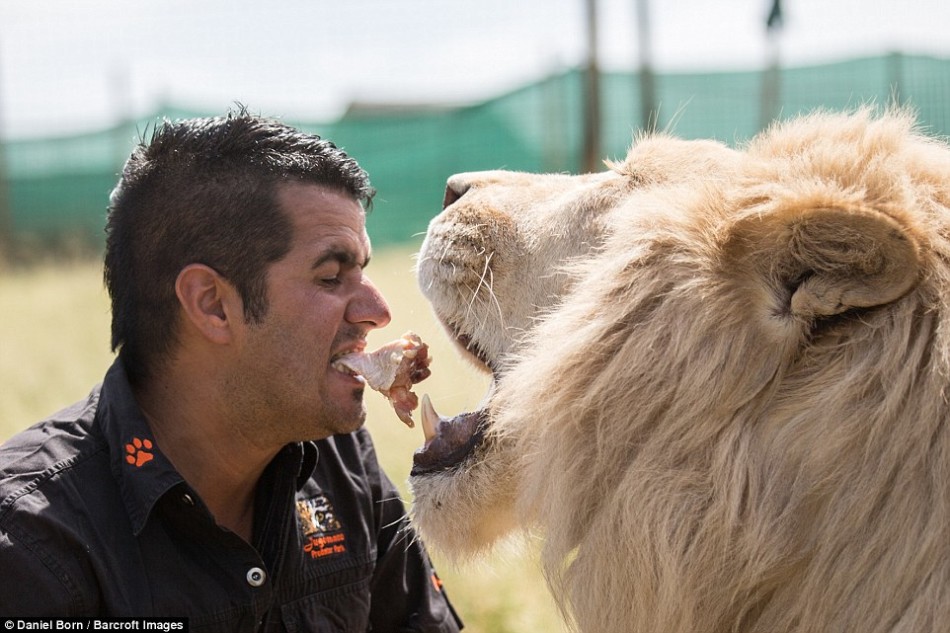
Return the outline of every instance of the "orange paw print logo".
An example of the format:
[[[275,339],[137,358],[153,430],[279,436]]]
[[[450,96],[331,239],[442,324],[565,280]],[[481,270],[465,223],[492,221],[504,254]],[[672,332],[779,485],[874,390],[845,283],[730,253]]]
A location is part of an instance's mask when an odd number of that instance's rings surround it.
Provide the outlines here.
[[[126,456],[126,461],[130,464],[136,467],[140,467],[153,459],[154,455],[150,451],[154,444],[148,439],[133,438],[132,442],[125,445],[125,449],[128,454]]]

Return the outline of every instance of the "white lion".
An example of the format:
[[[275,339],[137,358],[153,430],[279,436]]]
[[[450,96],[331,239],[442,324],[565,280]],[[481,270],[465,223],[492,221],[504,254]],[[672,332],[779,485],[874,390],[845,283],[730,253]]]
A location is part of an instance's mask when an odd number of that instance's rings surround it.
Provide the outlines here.
[[[419,281],[437,316],[465,353],[495,377],[483,410],[442,420],[436,435],[416,454],[413,474],[414,520],[430,543],[457,556],[479,553],[517,527],[543,535],[542,564],[556,598],[578,629],[587,633],[799,632],[935,632],[950,628],[950,148],[917,132],[907,112],[874,113],[865,109],[851,114],[816,114],[778,125],[737,151],[711,141],[683,141],[660,134],[642,139],[606,174],[578,176],[488,172],[456,175],[449,180],[444,212],[432,221],[420,255]]]

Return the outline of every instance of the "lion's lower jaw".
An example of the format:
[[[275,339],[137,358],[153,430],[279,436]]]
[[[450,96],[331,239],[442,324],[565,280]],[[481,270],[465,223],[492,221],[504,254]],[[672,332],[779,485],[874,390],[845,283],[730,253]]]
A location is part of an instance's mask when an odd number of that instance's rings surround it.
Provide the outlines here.
[[[409,481],[413,499],[411,514],[413,523],[427,544],[452,560],[460,562],[474,557],[487,551],[501,539],[520,525],[514,508],[516,479],[510,464],[498,459],[484,459],[484,455],[474,455],[455,468],[435,473],[411,476]]]

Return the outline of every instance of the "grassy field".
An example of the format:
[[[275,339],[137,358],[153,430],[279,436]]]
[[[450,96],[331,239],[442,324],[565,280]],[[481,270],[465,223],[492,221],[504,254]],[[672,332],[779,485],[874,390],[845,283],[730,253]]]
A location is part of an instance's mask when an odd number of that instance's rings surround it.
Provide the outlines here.
[[[98,262],[3,273],[0,277],[0,441],[62,407],[84,397],[113,361],[109,348],[109,307]],[[495,554],[488,559],[454,567],[434,552],[433,557],[455,606],[466,623],[466,630],[478,633],[538,632],[556,633],[564,629],[538,571],[535,552],[531,548]],[[445,415],[476,407],[487,386],[486,379],[459,360],[432,316],[414,282],[412,249],[389,249],[376,253],[368,272],[392,306],[393,323],[370,336],[373,347],[412,329],[431,345],[433,376],[416,391],[429,393],[438,409]],[[380,460],[392,479],[401,485],[404,493],[413,450],[422,443],[421,430],[404,428],[381,397],[367,393],[368,425],[375,439]]]

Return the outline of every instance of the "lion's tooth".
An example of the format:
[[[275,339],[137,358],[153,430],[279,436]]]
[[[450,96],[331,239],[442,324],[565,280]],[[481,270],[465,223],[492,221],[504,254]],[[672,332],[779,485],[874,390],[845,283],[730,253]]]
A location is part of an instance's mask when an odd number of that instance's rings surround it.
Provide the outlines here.
[[[436,436],[436,427],[440,421],[440,417],[432,404],[428,394],[424,394],[421,400],[420,413],[422,426],[426,443]]]

